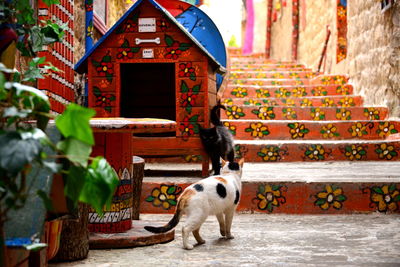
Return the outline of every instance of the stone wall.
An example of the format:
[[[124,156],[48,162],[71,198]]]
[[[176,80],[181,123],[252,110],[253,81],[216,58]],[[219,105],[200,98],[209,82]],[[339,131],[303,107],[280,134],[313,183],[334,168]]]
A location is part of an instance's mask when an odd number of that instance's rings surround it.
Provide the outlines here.
[[[349,75],[350,81],[354,86],[356,93],[363,95],[366,105],[384,105],[389,107],[392,116],[400,116],[400,1],[382,15],[378,1],[353,0],[348,2],[348,30],[347,34],[348,50],[347,58],[338,64],[336,62],[337,27],[336,22],[336,1],[330,0],[300,0],[300,33],[298,51],[298,61],[305,64],[316,71],[326,37],[326,26],[329,25],[331,30],[331,36],[328,46],[326,59],[322,67],[323,72],[328,73]],[[286,44],[291,44],[291,1],[287,1],[289,6],[284,9],[284,16],[272,27],[272,58],[280,60],[290,59],[291,51]]]
[[[287,0],[287,6],[282,8],[282,13],[281,17],[277,19],[277,21],[272,23],[271,34],[272,39],[271,46],[271,58],[283,61],[291,60],[292,54],[292,0]],[[275,5],[277,1],[274,1],[274,5]]]

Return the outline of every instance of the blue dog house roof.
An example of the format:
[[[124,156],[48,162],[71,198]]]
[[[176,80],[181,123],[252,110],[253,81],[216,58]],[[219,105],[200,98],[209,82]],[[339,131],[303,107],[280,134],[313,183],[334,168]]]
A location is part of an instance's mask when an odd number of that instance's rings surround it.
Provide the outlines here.
[[[222,74],[226,73],[226,62],[220,63],[191,33],[187,30],[163,7],[154,0],[138,0],[121,18],[117,21],[105,35],[101,37],[97,43],[88,51],[86,53],[79,61],[75,66],[74,70],[80,73],[84,73],[87,69],[87,60],[92,54],[128,17],[143,1],[147,1],[152,4],[152,5],[163,13],[194,43],[200,49],[204,52],[211,61],[216,65],[216,69],[217,73]]]

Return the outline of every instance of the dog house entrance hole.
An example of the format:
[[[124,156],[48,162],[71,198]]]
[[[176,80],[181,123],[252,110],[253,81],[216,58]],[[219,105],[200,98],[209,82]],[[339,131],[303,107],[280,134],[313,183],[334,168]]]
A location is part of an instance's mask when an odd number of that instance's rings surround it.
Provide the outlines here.
[[[134,63],[132,64],[121,64],[121,104],[120,109],[121,113],[121,117],[132,118],[159,118],[163,119],[176,120],[175,77],[175,64],[167,63]]]

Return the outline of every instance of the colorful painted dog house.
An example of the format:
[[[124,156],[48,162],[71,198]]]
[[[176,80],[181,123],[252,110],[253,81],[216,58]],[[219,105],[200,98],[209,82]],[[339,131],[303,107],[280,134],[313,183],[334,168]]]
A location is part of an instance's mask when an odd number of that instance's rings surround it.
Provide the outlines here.
[[[132,141],[132,154],[145,157],[195,155],[204,155],[202,171],[203,176],[208,174],[208,160],[198,136],[199,125],[209,127],[209,110],[216,104],[217,98],[216,75],[225,73],[225,69],[208,50],[181,25],[167,10],[154,0],[138,0],[122,17],[85,55],[77,64],[75,68],[77,72],[88,74],[88,105],[96,110],[97,117],[154,118],[175,122],[174,127],[167,126],[164,132],[153,133],[150,128],[147,134],[134,135]]]

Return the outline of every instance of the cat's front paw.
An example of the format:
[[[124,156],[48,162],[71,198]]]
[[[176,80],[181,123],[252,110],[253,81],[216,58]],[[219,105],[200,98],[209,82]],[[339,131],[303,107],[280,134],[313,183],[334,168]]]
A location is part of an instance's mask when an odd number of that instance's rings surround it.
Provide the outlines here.
[[[224,230],[220,230],[220,234],[224,237],[226,236],[226,232]]]
[[[193,250],[194,246],[190,244],[186,244],[188,245],[184,245],[184,249],[189,250]]]
[[[202,239],[198,241],[197,240],[197,245],[201,245],[206,243],[206,241]]]
[[[229,233],[229,234],[226,235],[226,238],[229,239],[234,239],[234,236]]]

